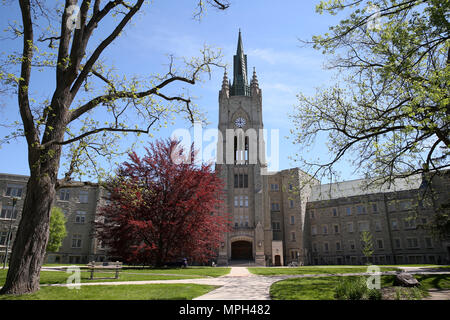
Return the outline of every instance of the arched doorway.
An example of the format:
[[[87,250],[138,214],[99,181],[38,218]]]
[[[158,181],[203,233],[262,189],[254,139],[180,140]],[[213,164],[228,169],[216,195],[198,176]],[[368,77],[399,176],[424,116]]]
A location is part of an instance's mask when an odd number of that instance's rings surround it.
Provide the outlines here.
[[[251,260],[253,259],[252,248],[252,243],[248,241],[242,240],[238,240],[240,241],[234,241],[231,245],[231,259],[236,260]]]

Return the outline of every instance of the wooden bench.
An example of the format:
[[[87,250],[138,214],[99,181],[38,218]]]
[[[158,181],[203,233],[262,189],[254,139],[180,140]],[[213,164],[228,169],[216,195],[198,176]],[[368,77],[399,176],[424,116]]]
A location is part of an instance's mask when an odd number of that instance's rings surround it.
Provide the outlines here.
[[[114,279],[118,279],[119,277],[119,272],[122,268],[122,262],[117,261],[115,262],[99,262],[91,261],[87,266],[87,267],[90,271],[90,280],[94,280],[94,273],[95,271],[114,270],[115,272]],[[108,279],[113,278],[111,277],[109,278],[105,278]]]

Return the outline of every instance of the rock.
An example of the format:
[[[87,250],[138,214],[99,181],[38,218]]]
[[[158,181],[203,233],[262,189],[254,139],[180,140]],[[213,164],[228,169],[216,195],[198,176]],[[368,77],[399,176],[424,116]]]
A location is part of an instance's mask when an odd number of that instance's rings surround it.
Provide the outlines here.
[[[394,282],[394,286],[399,285],[399,286],[408,287],[412,287],[419,286],[420,284],[418,280],[413,277],[414,276],[409,273],[406,273],[405,272],[397,274]]]

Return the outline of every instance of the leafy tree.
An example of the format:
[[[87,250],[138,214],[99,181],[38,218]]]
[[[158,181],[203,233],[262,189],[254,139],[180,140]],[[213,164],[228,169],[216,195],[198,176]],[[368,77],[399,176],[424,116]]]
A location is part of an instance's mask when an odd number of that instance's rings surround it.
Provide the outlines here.
[[[374,252],[373,245],[373,241],[371,233],[368,231],[363,231],[361,234],[361,240],[362,246],[361,250],[362,254],[366,257],[367,262],[369,262]]]
[[[108,204],[100,210],[97,226],[98,237],[110,250],[109,254],[130,263],[140,263],[160,266],[175,259],[186,257],[191,261],[205,262],[216,256],[218,248],[223,239],[224,232],[228,230],[228,216],[222,211],[221,198],[223,183],[213,170],[211,164],[196,166],[194,162],[195,155],[192,148],[187,153],[177,141],[169,140],[151,143],[146,155],[141,158],[133,152],[129,154],[130,162],[124,162],[117,171],[117,175],[107,184],[110,194]]]
[[[338,71],[338,81],[328,88],[318,89],[316,95],[311,97],[299,94],[299,103],[291,117],[295,125],[295,143],[307,148],[313,144],[319,136],[328,140],[329,160],[304,161],[305,168],[315,176],[335,176],[337,163],[344,159],[351,159],[356,170],[360,170],[370,179],[380,182],[391,182],[397,178],[449,168],[450,126],[450,25],[449,19],[450,0],[383,0],[363,1],[331,0],[320,2],[315,9],[320,13],[327,12],[333,15],[340,13],[348,16],[338,24],[329,28],[329,32],[303,42],[330,56],[329,68]]]
[[[51,211],[50,219],[49,232],[49,238],[46,250],[46,252],[57,252],[61,246],[63,241],[67,234],[65,225],[66,221],[63,211],[58,207],[53,207]]]
[[[11,49],[0,57],[0,82],[12,93],[17,94],[18,105],[21,121],[18,128],[2,141],[24,136],[28,149],[28,161],[30,172],[21,219],[13,247],[6,281],[0,293],[5,294],[17,294],[30,293],[39,289],[39,274],[47,246],[50,212],[57,188],[70,180],[74,174],[81,175],[88,165],[96,171],[95,155],[113,158],[119,151],[114,147],[118,145],[117,138],[124,134],[148,134],[151,128],[169,119],[175,114],[185,115],[191,122],[200,115],[193,105],[187,91],[172,95],[164,90],[176,91],[168,87],[176,85],[193,85],[209,72],[211,67],[220,65],[220,53],[206,46],[199,57],[181,60],[183,65],[178,65],[176,57],[170,57],[167,73],[131,78],[119,73],[112,67],[108,67],[101,57],[105,51],[125,30],[135,16],[144,10],[144,0],[124,1],[109,1],[103,4],[100,0],[83,0],[77,8],[77,0],[66,0],[64,4],[37,0],[19,0],[21,22],[9,22],[8,29],[11,33],[10,41],[22,41],[7,46]],[[50,72],[56,81],[55,88],[49,88],[48,99],[41,101],[42,92],[35,96],[30,81],[34,71]],[[228,7],[227,1],[196,1],[200,14],[208,4],[221,10]],[[57,181],[62,153],[68,157],[67,171],[63,180]],[[95,116],[99,107],[103,110],[101,119]],[[22,52],[14,51],[19,44]]]

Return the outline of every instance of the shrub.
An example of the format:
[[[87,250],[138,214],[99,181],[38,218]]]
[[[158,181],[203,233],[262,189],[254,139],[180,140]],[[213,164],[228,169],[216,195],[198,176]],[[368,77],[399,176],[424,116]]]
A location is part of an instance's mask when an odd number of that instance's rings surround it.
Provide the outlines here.
[[[345,278],[340,280],[335,290],[335,295],[337,299],[342,300],[361,300],[365,299],[376,300],[381,300],[381,291],[376,289],[368,289],[367,286],[365,277],[359,277],[355,278],[353,277],[349,278]]]

